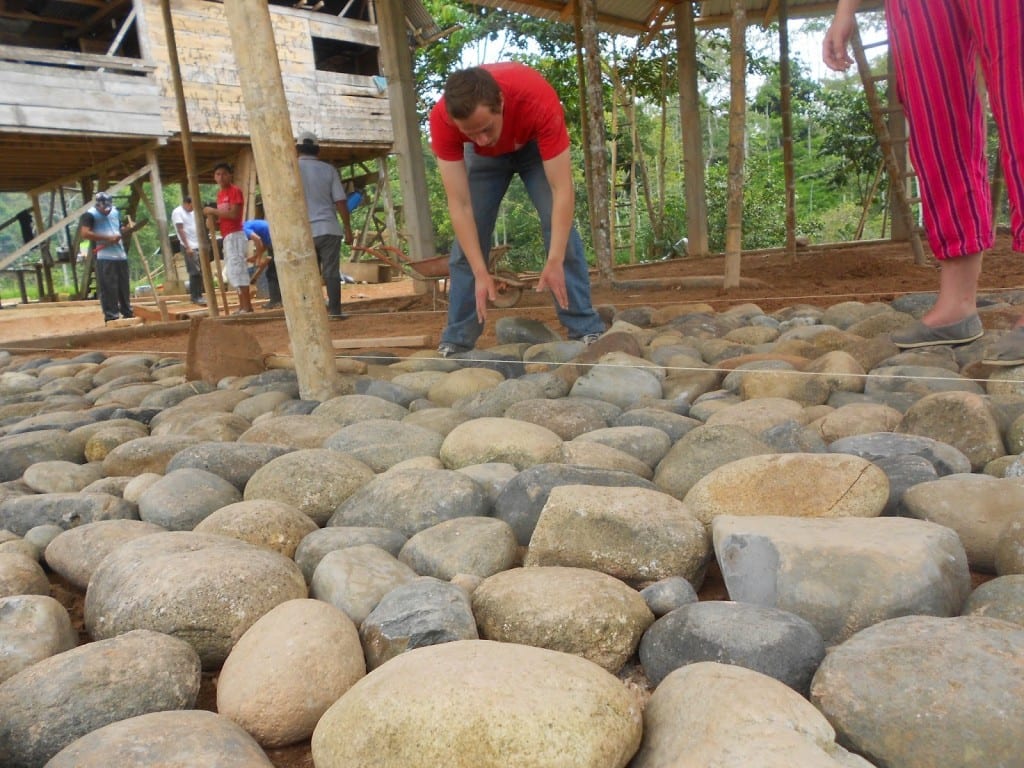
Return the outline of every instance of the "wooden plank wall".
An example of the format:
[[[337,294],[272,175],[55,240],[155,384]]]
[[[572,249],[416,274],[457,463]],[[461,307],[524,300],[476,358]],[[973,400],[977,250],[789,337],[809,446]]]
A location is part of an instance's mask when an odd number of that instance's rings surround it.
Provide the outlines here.
[[[167,135],[160,116],[161,95],[154,78],[107,71],[103,72],[21,62],[0,61],[0,128],[12,128],[18,131],[66,131],[121,135],[160,136]]]
[[[315,36],[374,46],[379,44],[375,25],[307,11],[271,6],[275,37],[294,133],[312,129],[324,142],[356,146],[360,144],[391,144],[393,137],[388,99],[378,91],[371,76],[316,71],[311,37]],[[226,19],[221,4],[198,0],[178,0],[171,5],[176,42],[191,130],[197,137],[212,136],[229,138],[248,137],[249,131]],[[140,36],[144,55],[157,66],[157,78],[163,90],[162,118],[168,132],[178,133],[178,116],[169,71],[168,49],[158,0],[135,0],[140,12]]]

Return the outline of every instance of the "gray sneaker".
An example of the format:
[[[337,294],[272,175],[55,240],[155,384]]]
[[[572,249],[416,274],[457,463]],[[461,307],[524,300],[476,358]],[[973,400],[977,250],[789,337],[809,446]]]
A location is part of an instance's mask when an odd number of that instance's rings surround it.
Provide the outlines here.
[[[587,334],[580,339],[585,345],[589,346],[597,342],[601,338],[602,334],[598,333],[590,333],[592,334]]]
[[[991,345],[982,359],[982,363],[986,365],[1008,367],[1013,367],[1024,365],[1024,328],[1015,328],[1003,336]]]
[[[454,355],[465,352],[470,350],[453,343],[447,342],[443,342],[438,346],[437,351],[438,355],[443,358],[448,358]]]
[[[901,349],[912,349],[933,346],[951,346],[965,344],[980,338],[985,332],[978,314],[973,314],[958,322],[941,326],[931,327],[919,322],[907,328],[892,333],[890,337],[895,346]]]

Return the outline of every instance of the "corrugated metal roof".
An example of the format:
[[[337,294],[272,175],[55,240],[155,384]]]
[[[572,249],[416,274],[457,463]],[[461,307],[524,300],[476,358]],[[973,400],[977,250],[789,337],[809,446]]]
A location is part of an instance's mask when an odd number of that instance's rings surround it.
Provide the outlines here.
[[[603,31],[621,34],[634,35],[649,31],[667,20],[670,25],[676,2],[659,0],[596,0],[600,27]],[[575,0],[469,0],[475,5],[531,15],[542,19],[573,23]],[[732,0],[704,0],[698,3],[698,24],[715,26],[728,24],[731,13]],[[835,0],[788,0],[790,18],[829,15],[835,11]],[[778,0],[746,0],[745,6],[751,22],[762,22],[767,11],[773,19],[777,14]],[[861,5],[862,11],[881,7],[884,0],[864,0]]]

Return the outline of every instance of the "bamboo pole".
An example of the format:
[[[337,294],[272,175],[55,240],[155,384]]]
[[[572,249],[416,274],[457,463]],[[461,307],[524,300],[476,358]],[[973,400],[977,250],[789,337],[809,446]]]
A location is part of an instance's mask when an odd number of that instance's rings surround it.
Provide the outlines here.
[[[594,249],[598,270],[599,282],[614,280],[614,261],[609,230],[609,181],[607,175],[607,151],[605,143],[605,126],[598,32],[596,0],[581,0],[578,4],[580,36],[585,46],[584,65],[586,74],[587,110],[588,114],[586,140],[589,145],[592,159],[592,175],[588,182],[590,215],[593,219]]]
[[[259,173],[266,217],[274,236],[274,249],[289,335],[294,353],[300,396],[305,399],[326,400],[337,394],[339,379],[331,346],[326,312],[297,158],[268,3],[263,0],[226,0],[224,5],[250,130],[254,158]]]
[[[162,322],[168,322],[169,316],[165,299],[158,295],[154,278],[140,243],[137,232],[133,229],[131,236],[132,244],[136,251],[139,258],[143,264],[152,293],[157,305],[160,316]],[[133,227],[130,221],[128,226]]]
[[[696,52],[696,37],[692,1],[677,4],[675,13],[679,78],[680,108],[685,191],[686,195],[688,251],[695,256],[702,257],[708,255],[708,223],[704,158]]]
[[[182,82],[170,5],[170,0],[160,0],[161,9],[170,64],[171,78],[175,94],[184,162],[187,176],[189,194],[197,211],[202,209],[202,203],[192,137]],[[201,215],[194,215],[198,241],[200,269],[207,298],[207,311],[211,317],[219,316],[210,263],[210,240],[205,218]]]
[[[729,127],[727,217],[725,237],[725,264],[723,289],[739,288],[742,247],[742,226],[745,150],[745,131],[746,113],[745,106],[746,90],[745,86],[746,54],[745,47],[746,13],[744,0],[732,0],[732,19],[730,27],[730,118]]]
[[[226,285],[223,272],[221,257],[216,235],[216,224],[213,216],[205,216],[209,246],[212,252],[213,262],[212,271],[207,264],[207,268],[211,273],[211,285],[213,275],[216,275],[220,290],[224,314],[229,314],[229,308]],[[216,292],[212,288],[208,292],[208,303],[216,304],[217,298]],[[205,217],[197,216],[197,221]]]
[[[786,251],[792,260],[796,258],[796,212],[794,160],[792,126],[792,96],[788,25],[788,0],[778,0],[779,41],[780,47],[780,100],[782,124],[782,139],[785,197]]]

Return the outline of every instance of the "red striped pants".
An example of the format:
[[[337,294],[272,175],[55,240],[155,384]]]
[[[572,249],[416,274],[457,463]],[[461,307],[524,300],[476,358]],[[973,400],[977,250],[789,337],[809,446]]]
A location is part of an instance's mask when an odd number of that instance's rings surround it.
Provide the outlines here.
[[[930,246],[940,260],[982,252],[993,244],[992,209],[985,149],[986,143],[984,104],[976,79],[976,62],[980,62],[992,111],[1000,132],[1000,156],[1010,203],[1014,250],[1024,252],[1024,0],[886,0],[886,14],[897,81],[908,120],[911,159],[920,181],[924,222]]]

